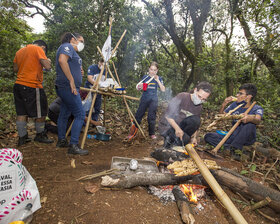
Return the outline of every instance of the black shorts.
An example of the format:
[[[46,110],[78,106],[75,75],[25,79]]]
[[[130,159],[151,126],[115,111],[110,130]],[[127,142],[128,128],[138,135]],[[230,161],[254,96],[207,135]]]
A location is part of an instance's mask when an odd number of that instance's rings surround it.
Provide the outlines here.
[[[48,109],[48,104],[46,95],[44,90],[45,89],[28,87],[23,85],[17,84],[15,84],[13,89],[15,105],[16,107],[16,112],[18,116],[27,116],[33,118],[39,118],[44,117],[47,115]]]

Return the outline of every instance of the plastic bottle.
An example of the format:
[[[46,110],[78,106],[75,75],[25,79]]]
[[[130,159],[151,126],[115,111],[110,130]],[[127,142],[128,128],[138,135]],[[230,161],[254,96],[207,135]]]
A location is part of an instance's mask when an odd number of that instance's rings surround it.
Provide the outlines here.
[[[21,215],[20,220],[24,222],[24,224],[30,224],[32,220],[33,217],[32,208],[33,205],[30,203],[28,204],[27,204],[24,210]]]
[[[88,134],[87,137],[89,139],[96,139],[96,135],[94,135]]]

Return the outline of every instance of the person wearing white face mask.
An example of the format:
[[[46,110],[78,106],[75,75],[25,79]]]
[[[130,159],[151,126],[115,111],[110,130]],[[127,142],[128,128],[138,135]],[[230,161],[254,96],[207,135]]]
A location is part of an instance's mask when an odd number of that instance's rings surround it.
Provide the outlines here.
[[[76,33],[72,33],[68,32],[63,35],[62,39],[62,43],[57,51],[56,58],[56,73],[57,75],[55,83],[57,95],[61,98],[62,102],[61,101],[60,111],[57,123],[58,131],[58,138],[57,147],[68,147],[68,154],[88,155],[88,150],[81,149],[78,145],[80,133],[82,128],[85,117],[85,113],[83,109],[82,104],[81,98],[79,93],[79,89],[82,83],[82,77],[83,73],[82,64],[82,60],[77,53],[83,50],[84,46],[84,38],[80,34]],[[68,118],[71,113],[74,117],[74,120],[71,131],[71,136],[70,143],[69,145],[65,137]]]
[[[182,92],[172,99],[168,105],[168,107],[164,115],[161,119],[159,123],[159,129],[160,133],[164,138],[164,148],[170,148],[175,145],[176,146],[181,146],[190,143],[197,145],[197,134],[200,124],[200,118],[202,110],[202,103],[204,103],[211,94],[212,89],[211,85],[207,82],[200,82],[195,88],[193,93]]]

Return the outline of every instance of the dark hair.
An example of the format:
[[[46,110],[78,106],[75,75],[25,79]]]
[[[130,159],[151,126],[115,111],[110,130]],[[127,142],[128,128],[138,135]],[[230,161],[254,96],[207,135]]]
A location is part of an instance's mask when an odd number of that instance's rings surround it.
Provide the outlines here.
[[[257,93],[257,88],[254,84],[250,83],[246,83],[242,85],[239,87],[239,90],[245,90],[246,94],[248,95],[252,95],[251,101],[254,99]]]
[[[210,83],[203,81],[199,83],[198,83],[196,87],[194,87],[198,89],[196,90],[199,91],[201,89],[208,93],[211,93],[212,91],[212,87]]]
[[[153,66],[155,66],[158,70],[158,63],[154,61],[152,63],[151,61],[150,67]]]
[[[101,59],[100,57],[99,62],[104,63],[104,59],[102,57]]]
[[[74,33],[68,32],[66,34],[65,32],[62,36],[61,41],[62,45],[64,43],[70,43],[71,39],[74,38],[76,39],[82,36],[78,33]]]
[[[45,54],[47,54],[48,47],[45,41],[41,40],[36,40],[31,44],[35,44],[39,46],[44,46],[45,48]]]

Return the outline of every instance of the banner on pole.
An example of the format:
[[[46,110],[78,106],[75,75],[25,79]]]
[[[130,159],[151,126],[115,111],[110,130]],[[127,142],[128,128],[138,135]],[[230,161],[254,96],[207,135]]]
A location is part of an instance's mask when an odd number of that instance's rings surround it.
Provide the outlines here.
[[[104,44],[103,48],[102,49],[102,53],[104,57],[105,62],[106,62],[110,59],[111,55],[111,36],[110,34]]]

